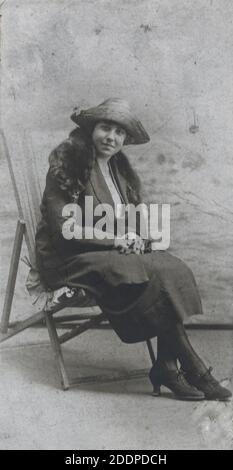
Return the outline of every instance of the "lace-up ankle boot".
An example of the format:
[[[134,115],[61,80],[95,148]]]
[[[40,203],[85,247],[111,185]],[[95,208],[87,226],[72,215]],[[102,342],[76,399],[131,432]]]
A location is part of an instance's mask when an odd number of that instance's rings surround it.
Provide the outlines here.
[[[161,385],[165,386],[173,392],[176,398],[183,400],[204,400],[204,393],[188,383],[185,378],[181,370],[176,369],[174,370],[169,370],[166,365],[160,364],[156,362],[150,371],[149,376],[151,382],[153,386],[153,396],[157,396],[161,395]]]
[[[182,371],[188,383],[204,393],[205,399],[210,400],[215,400],[224,401],[229,399],[232,395],[231,391],[222,386],[211,374],[212,368],[210,367],[207,371],[203,373],[199,373],[196,371]]]

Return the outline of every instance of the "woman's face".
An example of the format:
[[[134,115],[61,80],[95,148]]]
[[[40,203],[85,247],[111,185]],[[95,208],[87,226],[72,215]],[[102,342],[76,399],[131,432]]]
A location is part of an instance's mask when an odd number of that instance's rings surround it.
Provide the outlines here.
[[[93,142],[96,149],[97,155],[99,157],[108,159],[122,149],[126,136],[126,131],[119,125],[117,123],[105,121],[101,121],[96,124],[93,132],[92,137]]]

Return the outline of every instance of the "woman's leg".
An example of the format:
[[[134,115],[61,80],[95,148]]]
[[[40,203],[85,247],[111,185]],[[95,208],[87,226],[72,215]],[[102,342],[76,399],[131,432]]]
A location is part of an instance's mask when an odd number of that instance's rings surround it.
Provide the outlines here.
[[[160,388],[162,384],[171,390],[177,398],[185,400],[203,400],[205,396],[203,392],[200,391],[195,387],[189,384],[186,380],[183,373],[177,368],[177,360],[178,356],[175,349],[170,347],[170,340],[166,333],[160,333],[157,338],[157,360],[150,370],[149,377],[153,386],[153,395],[156,396],[160,395]]]
[[[182,368],[186,373],[194,369],[199,371],[199,373],[204,374],[207,370],[207,368],[202,360],[195,351],[190,342],[184,327],[181,322],[172,322],[169,328],[159,334],[159,342],[160,348],[163,352],[164,356],[169,358],[179,359]]]
[[[170,327],[160,333],[159,338],[160,343],[163,343],[163,349],[167,350],[167,355],[178,359],[181,365],[182,370],[187,381],[192,385],[205,394],[205,398],[210,399],[226,400],[232,396],[231,392],[225,388],[221,386],[217,380],[210,373],[211,369],[208,369],[202,360],[192,346],[190,342],[182,322],[171,322]]]
[[[177,398],[185,400],[203,400],[205,397],[204,393],[200,391],[194,386],[188,383],[182,371],[177,368],[177,361],[179,354],[176,347],[172,344],[170,336],[170,331],[174,332],[170,325],[168,329],[168,321],[166,321],[166,326],[165,331],[160,331],[157,337],[157,360],[150,372],[149,376],[154,388],[153,395],[156,396],[160,395],[160,386],[164,385],[172,391]]]
[[[157,362],[160,364],[164,364],[170,370],[177,370],[177,356],[168,346],[163,334],[157,336]]]

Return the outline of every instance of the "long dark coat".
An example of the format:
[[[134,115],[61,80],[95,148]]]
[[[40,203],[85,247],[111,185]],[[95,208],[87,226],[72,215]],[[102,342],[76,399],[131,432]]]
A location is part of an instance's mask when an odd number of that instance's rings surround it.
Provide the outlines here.
[[[86,239],[66,240],[62,234],[62,228],[65,220],[62,216],[62,210],[66,204],[73,202],[72,196],[68,190],[64,189],[56,176],[53,164],[58,167],[56,159],[58,154],[64,161],[67,157],[67,144],[69,150],[70,142],[60,147],[60,153],[55,150],[50,157],[50,169],[47,175],[45,189],[41,206],[42,218],[37,230],[36,241],[37,264],[43,280],[48,287],[56,289],[65,285],[69,287],[84,287],[94,294],[99,304],[108,316],[111,323],[116,332],[123,341],[130,343],[144,340],[157,335],[160,327],[164,327],[174,317],[182,319],[187,315],[202,314],[200,299],[192,272],[182,261],[166,252],[160,251],[138,255],[134,254],[120,254],[114,247],[113,240]],[[78,203],[84,212],[84,196],[92,196],[94,209],[99,203],[107,203],[114,207],[112,198],[96,160],[92,167],[87,181],[78,198]],[[110,160],[110,165],[124,203],[131,203],[129,195],[132,186],[119,169],[116,156]],[[72,156],[79,159],[79,149],[76,154]],[[99,218],[94,218],[95,225]],[[73,146],[72,152],[76,152]]]

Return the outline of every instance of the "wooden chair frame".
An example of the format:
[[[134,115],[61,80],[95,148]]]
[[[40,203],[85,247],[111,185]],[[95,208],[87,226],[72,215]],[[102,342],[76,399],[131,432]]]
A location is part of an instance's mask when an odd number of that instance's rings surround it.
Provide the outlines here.
[[[2,131],[1,133],[15,194],[19,215],[15,235],[10,264],[9,272],[0,327],[0,342],[5,341],[30,327],[37,325],[43,321],[46,325],[48,330],[51,346],[54,353],[62,388],[66,390],[73,386],[83,383],[98,382],[109,382],[143,377],[149,374],[147,369],[133,370],[124,373],[83,377],[76,379],[69,378],[66,367],[62,351],[61,345],[73,338],[92,328],[110,328],[109,322],[103,312],[98,314],[91,312],[87,314],[78,313],[73,315],[65,315],[56,319],[56,313],[67,307],[77,306],[75,296],[63,303],[57,306],[51,311],[42,310],[32,315],[26,319],[15,323],[10,323],[10,317],[12,306],[18,269],[23,240],[25,237],[26,245],[28,240],[27,233],[27,225],[23,217],[23,213],[20,201],[20,196],[17,189],[14,173],[5,137]],[[152,363],[153,365],[156,359],[151,340],[146,340],[147,346]],[[59,336],[57,330],[61,326],[68,329],[68,331]]]

